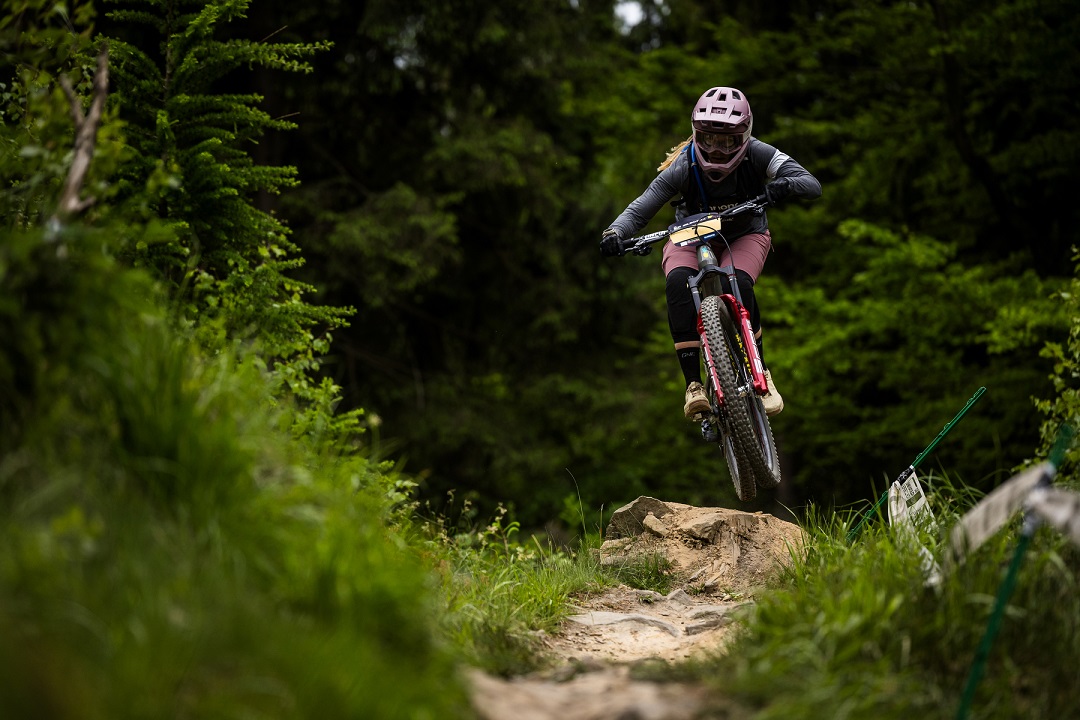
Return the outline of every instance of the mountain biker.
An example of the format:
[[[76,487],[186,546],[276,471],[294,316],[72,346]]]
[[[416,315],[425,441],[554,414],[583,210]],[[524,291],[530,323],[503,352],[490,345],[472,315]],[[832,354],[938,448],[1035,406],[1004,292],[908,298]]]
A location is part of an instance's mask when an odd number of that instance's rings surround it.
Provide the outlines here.
[[[703,93],[691,111],[692,136],[673,149],[644,193],[630,204],[603,233],[599,248],[604,256],[620,255],[624,252],[618,242],[637,233],[676,195],[676,222],[699,212],[718,211],[765,194],[773,208],[791,198],[816,199],[822,194],[819,181],[790,156],[752,136],[753,116],[745,94],[732,87],[712,87]],[[696,322],[696,312],[687,280],[698,272],[696,249],[665,244],[661,263],[665,274],[669,325],[676,353],[686,384],[684,414],[689,419],[711,407],[701,382],[700,343]],[[722,266],[735,264],[738,287],[750,316],[758,347],[762,349],[760,315],[753,288],[772,245],[766,215],[747,212],[724,222],[724,231],[735,262],[720,241],[713,246]],[[775,387],[770,370],[764,370],[769,391],[762,400],[769,417],[783,410],[784,402]]]

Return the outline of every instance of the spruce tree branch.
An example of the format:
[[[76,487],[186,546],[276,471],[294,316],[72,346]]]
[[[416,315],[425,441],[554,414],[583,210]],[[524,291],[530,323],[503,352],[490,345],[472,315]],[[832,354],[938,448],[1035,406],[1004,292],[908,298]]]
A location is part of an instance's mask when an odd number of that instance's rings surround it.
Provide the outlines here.
[[[79,198],[88,173],[95,149],[98,128],[100,124],[108,89],[108,49],[104,46],[99,55],[94,79],[91,103],[88,111],[84,116],[80,102],[67,78],[61,78],[61,85],[70,102],[72,116],[75,122],[76,133],[72,165],[64,182],[59,202],[50,224],[54,226],[66,222],[95,203],[95,198]]]

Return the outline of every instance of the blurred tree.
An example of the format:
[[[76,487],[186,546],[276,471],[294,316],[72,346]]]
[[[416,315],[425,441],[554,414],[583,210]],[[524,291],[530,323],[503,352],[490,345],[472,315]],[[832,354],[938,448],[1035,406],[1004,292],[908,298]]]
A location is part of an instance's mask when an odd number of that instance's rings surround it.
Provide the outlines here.
[[[1080,52],[1075,51],[1080,22],[1066,4],[1000,0],[989,6],[964,0],[947,0],[889,5],[859,0],[841,0],[796,11],[793,33],[757,35],[739,40],[741,56],[758,56],[764,92],[750,93],[775,108],[774,137],[786,146],[793,144],[830,187],[824,198],[834,215],[862,217],[957,242],[963,258],[978,262],[1018,255],[1019,267],[1033,267],[1042,275],[1068,275],[1069,228],[1076,224],[1078,210],[1062,180],[1076,162]],[[835,261],[830,234],[820,233],[808,240],[784,268],[818,268]]]
[[[679,418],[679,388],[666,334],[660,274],[651,260],[601,261],[595,250],[597,234],[650,181],[667,149],[688,135],[687,104],[709,84],[735,84],[750,94],[757,136],[790,152],[824,181],[826,194],[817,204],[787,208],[770,217],[776,242],[761,288],[770,361],[788,375],[792,407],[776,420],[789,480],[780,499],[790,506],[816,496],[844,501],[865,495],[865,483],[900,471],[980,385],[988,385],[986,425],[967,419],[956,455],[941,454],[954,470],[987,477],[1020,461],[1036,440],[1029,398],[1046,385],[1039,345],[1064,333],[1058,313],[1035,320],[1061,272],[1074,208],[1063,196],[1072,150],[1047,151],[1075,135],[1075,21],[1061,5],[1035,12],[1023,2],[997,2],[990,11],[963,0],[890,6],[853,0],[825,4],[643,3],[643,22],[625,30],[608,2],[330,2],[300,8],[268,0],[250,36],[333,41],[334,51],[315,56],[316,82],[259,80],[279,113],[303,111],[301,128],[273,161],[298,165],[305,183],[278,203],[310,262],[303,275],[331,303],[361,308],[326,367],[346,390],[346,404],[374,409],[382,416],[381,437],[396,439],[433,497],[453,488],[490,501],[511,501],[526,522],[541,522],[562,511],[566,495],[580,489],[586,507],[610,506],[642,492],[733,504],[717,453]],[[845,349],[847,361],[822,355],[827,347]],[[867,437],[850,432],[857,418]]]

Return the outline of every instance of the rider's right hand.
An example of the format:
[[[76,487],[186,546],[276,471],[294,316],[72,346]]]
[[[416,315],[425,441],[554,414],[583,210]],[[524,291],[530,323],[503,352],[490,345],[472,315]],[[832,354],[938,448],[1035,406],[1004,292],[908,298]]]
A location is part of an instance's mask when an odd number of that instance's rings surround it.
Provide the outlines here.
[[[607,257],[624,255],[625,251],[621,244],[621,238],[618,232],[615,228],[608,228],[603,233],[600,243],[600,251],[602,256]]]

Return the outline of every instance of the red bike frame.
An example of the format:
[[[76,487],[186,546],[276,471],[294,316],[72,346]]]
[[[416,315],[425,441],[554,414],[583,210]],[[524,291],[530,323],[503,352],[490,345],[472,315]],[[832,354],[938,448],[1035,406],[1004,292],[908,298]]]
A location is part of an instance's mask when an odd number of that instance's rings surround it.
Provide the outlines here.
[[[752,379],[755,391],[761,396],[768,392],[767,383],[764,373],[764,368],[754,336],[748,311],[738,301],[732,294],[723,294],[718,296],[727,306],[733,317],[737,319],[737,323],[743,343],[743,347],[749,358]],[[707,367],[713,382],[719,402],[723,405],[723,394],[716,374],[714,361],[706,336],[701,313],[699,308],[697,319],[697,330],[699,335]]]

